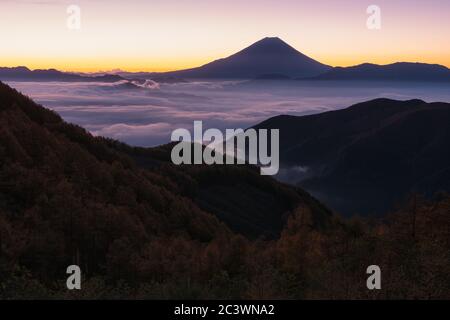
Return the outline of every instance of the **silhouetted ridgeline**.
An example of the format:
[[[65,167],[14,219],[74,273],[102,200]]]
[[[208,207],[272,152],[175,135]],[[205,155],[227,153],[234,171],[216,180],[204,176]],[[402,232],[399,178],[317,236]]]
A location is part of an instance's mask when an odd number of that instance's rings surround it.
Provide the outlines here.
[[[386,99],[378,99],[357,104],[346,109],[302,117],[288,116],[279,116],[266,120],[255,128],[280,128],[280,152],[281,166],[290,176],[291,182],[300,185],[328,205],[343,214],[382,214],[404,199],[411,191],[430,196],[439,191],[450,191],[450,103],[426,103],[420,100],[397,101]]]
[[[110,74],[91,76],[85,76],[73,73],[66,72],[62,72],[54,69],[31,70],[26,67],[16,67],[10,68],[4,67],[0,67],[0,80],[5,81],[49,81],[72,82],[116,82],[125,79],[118,75],[110,75]]]
[[[138,149],[107,139],[93,137],[80,127],[63,122],[57,114],[41,107],[9,87],[0,83],[0,298],[284,298],[418,298],[449,298],[449,197],[444,195],[432,202],[427,202],[418,197],[401,211],[388,219],[389,224],[371,223],[360,220],[346,221],[331,215],[327,209],[304,192],[262,176],[253,167],[175,167],[168,162],[168,146],[152,149]],[[365,268],[375,262],[381,266],[385,285],[381,291],[369,292],[365,287]],[[81,267],[83,274],[82,291],[68,292],[65,285],[66,267],[74,263]],[[255,241],[254,237],[264,235],[271,239]]]
[[[54,69],[39,70],[31,70],[26,67],[0,67],[0,81],[41,81],[78,82],[115,82],[123,80],[151,80],[161,83],[170,83],[187,82],[183,79],[245,79],[268,80],[284,80],[297,79],[301,80],[366,81],[383,81],[450,82],[450,70],[443,65],[422,63],[400,62],[384,65],[380,65],[368,63],[347,67],[332,67],[321,63],[301,53],[277,37],[267,37],[228,57],[216,60],[199,67],[183,70],[164,72],[131,72],[121,71],[116,74],[79,74],[59,71]]]
[[[440,65],[434,64],[416,63],[401,62],[385,65],[379,65],[367,63],[355,66],[347,67],[336,67],[312,79],[321,80],[350,80],[359,81],[363,80],[380,81],[409,81],[432,82],[450,82],[450,71],[447,67]]]

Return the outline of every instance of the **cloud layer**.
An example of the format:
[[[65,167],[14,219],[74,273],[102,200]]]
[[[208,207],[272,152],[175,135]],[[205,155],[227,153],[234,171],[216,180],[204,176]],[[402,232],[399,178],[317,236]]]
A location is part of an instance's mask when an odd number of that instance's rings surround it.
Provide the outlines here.
[[[196,82],[168,84],[151,81],[138,82],[121,81],[113,84],[101,83],[66,83],[50,82],[46,83],[18,82],[8,83],[44,106],[56,111],[67,121],[81,125],[94,134],[111,137],[133,145],[152,146],[169,142],[172,129],[185,128],[191,130],[194,120],[203,120],[204,128],[217,128],[223,130],[227,128],[246,128],[275,115],[283,114],[304,115],[342,108],[358,102],[380,97],[399,99],[419,98],[428,101],[450,101],[450,91],[446,85],[427,84],[375,83],[350,83],[287,81],[273,82],[269,81],[225,82]]]

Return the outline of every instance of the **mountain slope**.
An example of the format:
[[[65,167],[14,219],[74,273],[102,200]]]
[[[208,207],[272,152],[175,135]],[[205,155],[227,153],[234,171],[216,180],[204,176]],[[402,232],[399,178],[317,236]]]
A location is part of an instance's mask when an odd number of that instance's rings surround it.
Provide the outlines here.
[[[362,219],[343,220],[336,216],[330,217],[328,211],[304,192],[260,176],[256,168],[241,166],[197,166],[175,167],[168,162],[170,146],[148,149],[134,148],[115,141],[91,136],[79,127],[63,122],[58,115],[37,105],[16,91],[0,83],[0,299],[109,299],[368,299],[449,299],[449,228],[450,200],[448,196],[428,202],[416,197],[412,203],[383,222],[367,223]],[[249,211],[246,220],[263,207],[269,214],[273,208],[284,211],[280,204],[294,209],[285,213],[289,219],[278,239],[265,241],[254,241],[234,233],[217,218],[219,209],[231,216]],[[374,260],[383,268],[384,282],[390,285],[369,292],[360,277]],[[82,290],[66,290],[67,266],[77,264],[82,272]],[[323,228],[317,224],[321,220],[327,222]],[[211,208],[203,211],[200,206]]]
[[[379,99],[355,105],[346,109],[304,117],[280,116],[272,118],[256,126],[256,128],[280,128],[280,148],[281,166],[285,168],[290,178],[296,176],[294,181],[331,207],[345,214],[362,213],[360,214],[383,213],[405,197],[410,192],[418,192],[430,195],[441,190],[450,191],[450,103],[426,103],[420,100],[398,101],[386,99]]]
[[[191,69],[165,73],[165,75],[183,78],[255,78],[267,74],[280,74],[291,77],[310,77],[318,75],[332,68],[320,63],[304,55],[296,50],[280,39],[276,38],[265,38],[238,52],[226,58],[217,60],[200,67]]]
[[[450,70],[444,66],[435,64],[415,63],[404,63],[396,63],[385,65],[379,65],[367,63],[350,67],[336,67],[314,78],[317,80],[367,80],[390,81],[450,81]]]
[[[61,238],[58,246],[48,250],[62,250],[66,258],[71,256],[76,249],[87,255],[92,255],[94,249],[102,253],[104,262],[108,248],[114,241],[124,237],[130,238],[137,245],[157,236],[179,236],[200,241],[208,241],[222,234],[231,234],[230,229],[249,237],[278,237],[290,211],[300,207],[310,208],[321,222],[330,214],[326,209],[306,193],[279,183],[272,179],[260,176],[257,168],[228,166],[212,167],[194,166],[178,167],[170,163],[170,148],[145,149],[133,148],[111,140],[93,137],[80,127],[66,123],[55,113],[41,107],[9,87],[0,83],[0,220],[5,219],[26,234],[31,233],[52,244],[52,237]],[[90,237],[95,234],[98,248],[91,248]],[[66,237],[70,232],[71,238]]]

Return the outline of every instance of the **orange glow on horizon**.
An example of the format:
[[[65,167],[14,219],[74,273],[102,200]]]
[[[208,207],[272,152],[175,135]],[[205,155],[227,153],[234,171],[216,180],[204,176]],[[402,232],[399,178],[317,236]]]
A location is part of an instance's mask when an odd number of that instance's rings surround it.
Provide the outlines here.
[[[106,59],[93,60],[83,59],[84,60],[76,59],[38,59],[40,60],[24,59],[20,61],[27,61],[30,63],[18,63],[16,58],[14,59],[2,59],[1,67],[12,67],[25,66],[32,70],[41,69],[55,69],[66,72],[104,72],[118,70],[129,72],[163,72],[187,69],[197,67],[209,62],[211,62],[203,59],[192,59],[184,61],[180,61],[162,60],[158,63],[133,60],[133,63],[126,62],[125,64],[122,60]]]
[[[29,59],[25,58],[20,60],[28,63],[18,63],[18,58],[2,58],[1,67],[10,67],[25,66],[32,70],[39,69],[55,69],[66,72],[106,72],[115,70],[119,70],[129,72],[165,72],[193,68],[201,66],[214,60],[230,56],[228,55],[215,58],[194,58],[183,60],[162,59],[158,61],[142,61],[135,59],[131,59],[132,63],[123,61],[130,61],[126,59],[121,60],[117,59],[72,59],[68,58],[64,59],[53,58]],[[328,57],[320,56],[310,56],[322,63],[335,67],[345,67],[357,65],[364,63],[371,63],[383,65],[398,62],[417,62],[433,64],[440,64],[450,68],[450,58],[438,55],[430,55],[426,57],[402,56],[381,56],[370,58],[363,57],[341,56]]]

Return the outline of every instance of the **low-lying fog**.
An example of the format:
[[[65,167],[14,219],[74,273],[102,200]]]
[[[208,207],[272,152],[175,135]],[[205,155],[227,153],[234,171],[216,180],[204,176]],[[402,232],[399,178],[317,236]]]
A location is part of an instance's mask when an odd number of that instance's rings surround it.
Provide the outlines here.
[[[194,120],[202,120],[205,128],[213,127],[223,130],[227,128],[247,128],[273,116],[282,114],[305,115],[343,108],[355,103],[381,97],[404,100],[415,98],[422,99],[428,102],[437,101],[450,102],[450,88],[449,84],[422,83],[333,82],[279,81],[221,81],[166,84],[149,81],[140,84],[123,81],[111,84],[103,83],[25,82],[9,82],[8,84],[29,96],[42,105],[56,111],[67,121],[81,125],[94,134],[114,138],[132,145],[145,146],[153,146],[169,142],[172,129],[185,128],[191,130]]]

